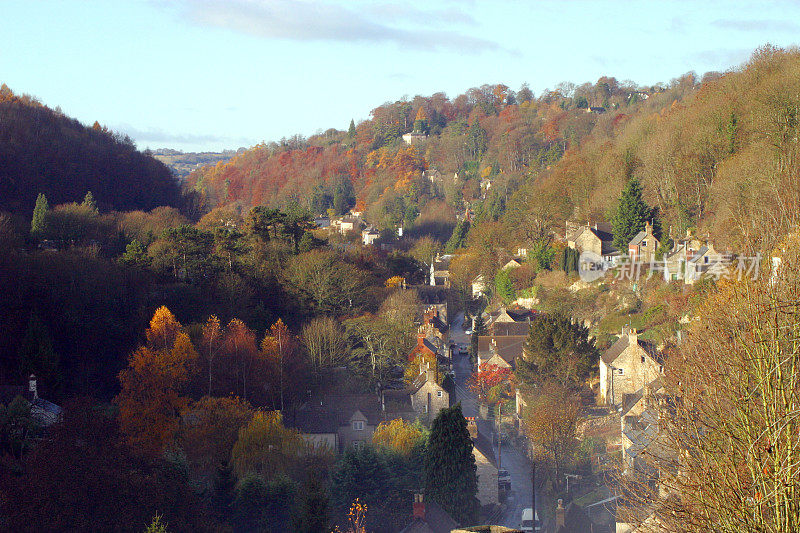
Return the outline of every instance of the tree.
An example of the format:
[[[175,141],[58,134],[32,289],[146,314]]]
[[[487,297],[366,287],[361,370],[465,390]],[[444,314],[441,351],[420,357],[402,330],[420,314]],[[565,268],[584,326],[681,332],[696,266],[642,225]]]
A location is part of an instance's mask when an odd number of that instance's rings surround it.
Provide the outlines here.
[[[40,238],[46,230],[47,224],[47,216],[49,208],[47,199],[44,193],[39,193],[35,205],[31,225],[31,235],[35,238]]]
[[[132,266],[145,267],[150,263],[150,259],[147,254],[147,249],[137,240],[135,239],[126,245],[126,249],[120,258],[122,263]]]
[[[472,122],[467,132],[467,150],[473,159],[480,160],[483,155],[486,151],[488,146],[488,138],[486,130],[482,128],[479,121],[476,117]]]
[[[420,133],[428,133],[428,122],[427,115],[425,111],[424,107],[420,106],[415,119],[413,126],[413,131]]]
[[[287,276],[293,290],[315,311],[319,313],[331,314],[351,308],[364,291],[364,276],[361,271],[349,264],[341,261],[339,257],[333,252],[321,250],[313,250],[292,258],[289,264]]]
[[[472,452],[473,446],[467,427],[467,423],[461,411],[461,404],[441,410],[433,422],[424,464],[426,495],[436,502],[456,520],[461,523],[474,523],[477,519],[479,504],[477,498],[477,479],[475,459]]]
[[[302,500],[298,510],[295,514],[295,531],[298,533],[316,533],[322,531],[328,531],[330,522],[329,498],[318,475],[313,472],[309,472],[301,489]]]
[[[494,404],[509,398],[513,395],[513,374],[509,368],[504,368],[486,363],[482,363],[479,368],[479,371],[472,374],[466,384],[468,389],[482,402],[489,404]]]
[[[235,397],[215,397],[205,396],[191,404],[183,413],[183,423],[179,434],[181,447],[184,451],[191,466],[207,480],[211,481],[212,476],[221,468],[225,467],[230,461],[232,449],[238,437],[239,430],[252,419],[253,413],[252,408],[247,402]]]
[[[599,353],[589,337],[588,329],[576,321],[557,315],[542,315],[532,321],[522,358],[518,366],[518,373],[525,381],[539,383],[553,379],[565,386],[579,384],[589,376],[599,362]]]
[[[353,119],[352,118],[348,129],[348,137],[352,138],[355,137],[356,133],[356,127]]]
[[[425,443],[427,435],[425,428],[418,421],[412,424],[408,423],[401,419],[397,419],[387,422],[381,422],[376,428],[372,438],[373,444],[379,448],[405,456],[410,456],[417,448]]]
[[[424,236],[418,240],[410,250],[410,255],[420,263],[425,265],[429,270],[431,266],[441,248],[440,242],[429,236]]]
[[[247,221],[247,226],[251,234],[256,236],[267,242],[276,237],[279,229],[283,223],[285,216],[280,210],[263,206],[256,206],[251,209]]]
[[[82,206],[95,214],[99,214],[98,208],[93,195],[91,191],[87,191],[82,203]]]
[[[510,269],[500,269],[495,276],[495,286],[497,295],[502,299],[504,303],[509,304],[516,299],[516,292],[510,274]]]
[[[149,525],[145,530],[145,533],[168,533],[167,524],[161,521],[163,516],[157,513],[154,516],[152,521]]]
[[[119,419],[120,429],[129,445],[145,454],[158,455],[171,443],[179,425],[178,415],[186,406],[187,400],[181,393],[181,387],[189,379],[189,366],[197,357],[189,336],[181,330],[181,325],[167,308],[162,305],[155,313],[146,332],[147,345],[139,347],[131,354],[127,368],[119,373],[121,389],[115,400],[119,407]]]
[[[213,368],[213,362],[218,352],[224,334],[219,319],[216,315],[212,315],[207,320],[202,329],[202,333],[201,352],[204,356],[207,362],[208,370],[208,387],[207,394],[211,396]]]
[[[628,244],[638,233],[644,229],[647,222],[652,221],[654,228],[654,234],[660,227],[656,219],[654,210],[647,205],[642,198],[643,189],[638,179],[632,177],[623,190],[616,208],[613,213],[611,219],[614,235],[614,245],[621,250],[627,250]],[[660,230],[655,236],[660,237]]]
[[[318,317],[313,319],[302,328],[301,337],[306,348],[314,370],[318,372],[323,368],[340,365],[344,360],[346,353],[346,344],[345,333],[339,322],[329,317]]]
[[[24,338],[18,347],[18,358],[20,366],[20,374],[25,377],[34,374],[43,385],[43,389],[50,394],[57,393],[61,383],[61,376],[59,366],[59,356],[54,350],[50,333],[48,327],[34,314],[30,316]]]
[[[654,397],[650,407],[658,412],[658,437],[641,449],[641,467],[619,476],[628,502],[621,516],[636,525],[653,513],[664,531],[796,531],[800,525],[800,502],[797,497],[800,466],[796,460],[800,444],[800,421],[797,410],[800,400],[797,332],[800,328],[800,257],[796,248],[787,249],[776,272],[756,279],[722,280],[710,289],[696,316],[700,317],[686,332],[685,340],[666,361],[663,394]]]
[[[576,398],[566,389],[554,383],[546,383],[536,395],[532,401],[525,424],[526,432],[531,439],[539,456],[538,460],[543,461],[553,470],[554,475],[552,479],[556,487],[560,487],[562,474],[569,465],[574,457],[577,446],[576,431],[578,418],[580,411],[580,405]]]
[[[254,473],[268,479],[280,474],[286,474],[292,470],[303,447],[303,442],[302,438],[297,430],[285,428],[282,421],[281,413],[276,411],[256,411],[249,423],[240,429],[238,436],[231,453],[231,462],[237,475],[241,477],[249,473]]]
[[[472,359],[477,361],[478,353],[478,349],[479,337],[486,335],[487,330],[486,329],[483,313],[479,311],[476,316],[475,319],[473,332],[471,336],[471,343],[470,350]]]
[[[447,242],[444,249],[445,253],[450,254],[454,253],[458,249],[463,248],[466,244],[466,240],[470,227],[470,223],[468,219],[464,218],[464,219],[459,220],[454,228],[451,236]]]
[[[256,341],[255,333],[246,326],[241,320],[234,318],[229,323],[225,329],[224,339],[223,341],[227,355],[235,361],[238,367],[238,375],[240,376],[241,390],[241,396],[246,400],[248,397],[248,377],[251,371],[253,363],[258,356],[258,349]]]
[[[21,459],[23,454],[31,446],[31,440],[35,435],[38,425],[31,415],[31,404],[20,396],[16,396],[6,405],[0,404],[0,451],[10,454],[17,459]]]

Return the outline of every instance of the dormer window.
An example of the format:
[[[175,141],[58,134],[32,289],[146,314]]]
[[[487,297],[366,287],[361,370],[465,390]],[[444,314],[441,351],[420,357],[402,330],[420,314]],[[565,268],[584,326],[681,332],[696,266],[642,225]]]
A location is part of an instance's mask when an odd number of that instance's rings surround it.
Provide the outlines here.
[[[364,429],[364,422],[359,420],[360,421],[353,421],[352,424],[353,430],[359,431],[363,431]]]

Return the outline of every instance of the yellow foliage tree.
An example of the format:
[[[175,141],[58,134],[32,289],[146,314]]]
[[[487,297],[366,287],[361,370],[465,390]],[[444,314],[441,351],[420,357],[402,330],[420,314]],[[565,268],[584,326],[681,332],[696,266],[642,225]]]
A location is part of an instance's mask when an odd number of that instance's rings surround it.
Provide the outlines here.
[[[384,285],[389,288],[396,288],[402,286],[405,280],[402,276],[396,275],[398,276],[393,276],[387,279]]]
[[[285,473],[295,464],[304,446],[302,438],[297,430],[285,428],[282,422],[282,417],[279,411],[257,411],[247,425],[239,430],[238,439],[234,445],[231,453],[232,463],[235,473],[240,477],[252,472],[270,478],[278,474]]]
[[[387,422],[383,422],[379,424],[374,433],[372,441],[376,446],[393,451],[402,455],[407,456],[411,454],[415,447],[424,442],[425,438],[425,431],[419,423],[410,424],[401,419],[397,419]]]

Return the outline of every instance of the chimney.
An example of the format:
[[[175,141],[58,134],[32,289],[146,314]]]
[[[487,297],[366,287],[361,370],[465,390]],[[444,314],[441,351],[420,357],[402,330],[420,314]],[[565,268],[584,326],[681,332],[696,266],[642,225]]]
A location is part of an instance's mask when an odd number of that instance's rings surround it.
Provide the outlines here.
[[[36,378],[34,374],[29,375],[29,392],[31,393],[32,399],[33,400],[34,400],[38,399],[37,382]]]
[[[636,329],[632,328],[631,328],[628,333],[629,340],[631,344],[636,344],[638,341],[638,333]]]
[[[565,509],[563,505],[563,499],[558,499],[558,504],[556,510],[556,528],[563,527],[565,526]]]
[[[425,509],[424,496],[422,492],[415,492],[413,495],[412,514],[413,518],[423,520],[425,519]]]
[[[475,417],[466,417],[467,423],[467,428],[471,439],[477,439],[478,435],[478,430],[476,421]]]

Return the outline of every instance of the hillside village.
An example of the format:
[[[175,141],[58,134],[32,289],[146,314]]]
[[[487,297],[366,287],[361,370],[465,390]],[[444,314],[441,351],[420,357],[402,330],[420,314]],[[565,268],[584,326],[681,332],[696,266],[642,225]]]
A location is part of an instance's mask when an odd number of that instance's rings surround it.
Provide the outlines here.
[[[504,531],[598,532],[705,531],[725,520],[725,531],[758,530],[763,522],[800,525],[797,488],[798,312],[800,129],[796,116],[800,51],[763,47],[736,71],[685,76],[648,88],[606,77],[580,86],[563,84],[536,97],[527,86],[484,85],[451,99],[442,93],[385,103],[359,124],[241,150],[224,161],[194,170],[179,184],[165,166],[97,122],[90,128],[4,86],[0,90],[0,139],[30,139],[0,144],[7,159],[18,162],[0,181],[0,286],[4,286],[0,370],[0,530],[86,530],[101,520],[108,530],[164,530],[162,518],[180,531],[417,532]]]

